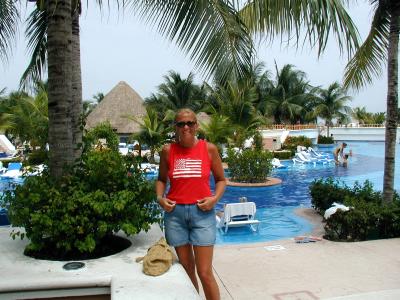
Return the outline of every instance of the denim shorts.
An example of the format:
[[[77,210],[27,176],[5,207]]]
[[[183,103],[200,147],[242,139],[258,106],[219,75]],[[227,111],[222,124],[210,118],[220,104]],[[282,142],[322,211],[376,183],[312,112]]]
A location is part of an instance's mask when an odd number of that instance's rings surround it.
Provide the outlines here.
[[[216,238],[216,223],[215,210],[205,211],[200,210],[196,204],[186,205],[181,205],[177,204],[171,212],[164,212],[164,217],[165,233],[168,244],[174,247],[182,246],[188,244],[196,246],[210,246],[215,244]]]

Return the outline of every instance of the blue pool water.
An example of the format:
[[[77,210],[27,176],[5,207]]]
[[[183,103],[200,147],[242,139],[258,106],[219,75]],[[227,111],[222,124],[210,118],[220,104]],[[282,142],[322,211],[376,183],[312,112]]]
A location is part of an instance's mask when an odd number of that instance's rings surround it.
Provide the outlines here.
[[[248,227],[230,228],[227,234],[218,230],[217,244],[251,243],[281,239],[303,234],[311,231],[312,225],[307,221],[295,215],[294,210],[300,207],[311,207],[311,200],[309,192],[309,185],[314,179],[332,177],[337,178],[351,187],[357,181],[362,183],[367,179],[372,182],[376,190],[382,190],[384,161],[384,142],[349,142],[345,152],[352,150],[353,156],[349,160],[347,168],[333,164],[325,165],[320,164],[294,165],[291,160],[282,162],[288,167],[284,169],[275,169],[271,176],[282,179],[282,184],[269,187],[246,188],[240,187],[227,187],[225,194],[218,204],[217,209],[222,211],[224,203],[238,202],[238,198],[244,196],[250,201],[255,202],[257,207],[256,218],[261,221],[258,232],[254,232]],[[395,188],[400,191],[400,166],[396,164]],[[334,147],[320,148],[319,151],[331,154]],[[400,150],[397,146],[396,158],[400,158]]]

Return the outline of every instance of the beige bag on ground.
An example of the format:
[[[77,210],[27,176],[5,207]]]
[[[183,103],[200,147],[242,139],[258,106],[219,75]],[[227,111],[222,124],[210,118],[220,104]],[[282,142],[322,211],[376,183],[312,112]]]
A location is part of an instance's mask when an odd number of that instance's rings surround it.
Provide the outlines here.
[[[140,257],[136,258],[136,262],[139,262],[143,260],[143,272],[148,275],[155,276],[159,276],[168,271],[171,266],[173,262],[176,258],[172,250],[163,236],[161,239],[149,248],[147,253],[144,257]]]

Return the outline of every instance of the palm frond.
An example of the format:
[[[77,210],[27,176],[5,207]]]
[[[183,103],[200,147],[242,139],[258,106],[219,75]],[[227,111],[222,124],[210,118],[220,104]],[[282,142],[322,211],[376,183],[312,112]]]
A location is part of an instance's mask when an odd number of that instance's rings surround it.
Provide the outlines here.
[[[216,0],[186,1],[185,0],[169,1],[162,0],[154,1],[146,1],[132,0],[127,2],[139,15],[146,22],[157,26],[159,32],[173,41],[182,49],[189,54],[190,58],[195,62],[195,66],[203,71],[206,76],[209,76],[215,72],[218,66],[222,64],[228,66],[224,74],[227,76],[235,71],[240,77],[246,73],[251,63],[253,50],[253,46],[251,38],[233,5],[230,1]]]
[[[31,59],[29,64],[27,68],[24,72],[20,81],[20,85],[21,89],[27,89],[29,85],[33,84],[41,79],[43,72],[46,68],[47,58],[47,31],[48,21],[47,14],[46,10],[36,7],[29,16],[27,20],[27,28],[25,34],[28,39],[28,44],[27,46],[31,55]]]
[[[341,0],[249,0],[240,12],[246,25],[252,33],[267,36],[269,40],[273,40],[277,35],[282,40],[287,36],[287,44],[294,40],[295,45],[299,45],[300,39],[304,33],[304,42],[308,41],[310,45],[318,47],[318,56],[322,53],[326,46],[330,33],[333,33],[338,44],[340,51],[346,50],[349,55],[358,47],[359,35],[358,30],[348,14]]]
[[[17,2],[13,0],[2,0],[0,3],[0,57],[5,63],[8,59],[9,53],[12,47],[12,43],[15,42],[19,20],[20,20],[20,17],[18,9],[16,5]]]
[[[389,34],[389,11],[382,5],[378,5],[375,12],[370,31],[365,41],[356,52],[353,57],[348,63],[345,69],[344,82],[344,87],[351,87],[358,90],[367,84],[371,84],[374,77],[379,77],[382,72],[382,68],[385,64],[387,59],[387,54]]]

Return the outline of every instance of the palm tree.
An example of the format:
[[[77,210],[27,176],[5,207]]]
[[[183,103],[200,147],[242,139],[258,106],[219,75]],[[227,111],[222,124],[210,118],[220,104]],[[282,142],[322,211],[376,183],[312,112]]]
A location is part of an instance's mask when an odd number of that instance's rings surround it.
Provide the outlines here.
[[[304,111],[306,100],[313,98],[308,91],[312,89],[306,80],[306,76],[305,73],[299,70],[295,70],[293,65],[287,64],[280,70],[275,64],[276,72],[276,77],[275,81],[271,81],[271,86],[268,93],[263,100],[266,102],[267,111],[274,116],[275,122],[279,124],[284,123],[289,123],[293,124],[302,119],[302,114],[305,115]]]
[[[223,86],[218,86],[214,89],[208,85],[207,87],[210,91],[210,98],[209,102],[212,107],[207,110],[228,117],[234,132],[233,139],[236,146],[241,147],[246,139],[253,134],[258,127],[264,124],[264,119],[255,108],[255,103],[258,98],[258,95],[255,87],[250,85],[248,81],[236,82],[229,81]]]
[[[327,136],[329,136],[329,129],[333,124],[333,119],[337,119],[341,120],[346,119],[347,115],[351,115],[352,111],[350,107],[345,105],[347,101],[351,100],[350,96],[346,95],[345,90],[338,84],[340,83],[335,82],[330,85],[327,89],[320,89],[319,94],[315,96],[316,105],[314,109],[314,115],[325,119],[327,128]]]
[[[368,115],[367,110],[366,112],[366,107],[361,107],[363,108],[357,107],[353,109],[353,111],[352,116],[361,124],[367,123]]]
[[[372,82],[374,77],[380,76],[382,70],[381,66],[387,64],[388,84],[386,119],[385,144],[385,161],[383,187],[383,195],[384,203],[389,203],[393,201],[394,189],[395,153],[398,116],[398,57],[400,22],[400,2],[397,0],[370,0],[370,4],[374,6],[374,15],[369,33],[366,39],[346,66],[345,75],[345,86],[359,89]]]
[[[146,104],[161,113],[169,109],[170,110],[176,111],[181,108],[191,108],[194,112],[199,112],[203,105],[205,97],[203,89],[194,83],[194,76],[191,72],[186,79],[182,79],[179,73],[173,71],[169,71],[168,75],[164,76],[165,82],[159,85],[157,95],[153,94],[145,100]]]
[[[226,144],[229,142],[229,138],[233,135],[233,128],[229,119],[227,116],[221,115],[216,112],[211,115],[210,121],[206,123],[200,123],[200,132],[204,135],[207,140],[216,145],[219,149],[221,154],[221,148],[222,144]]]
[[[158,120],[158,115],[156,111],[150,108],[146,108],[147,114],[140,120],[130,117],[134,121],[140,124],[140,131],[132,135],[132,140],[137,140],[140,144],[144,144],[148,145],[150,150],[150,154],[149,161],[154,163],[155,159],[154,158],[156,151],[160,150],[162,146],[168,139],[168,133],[170,133],[173,128],[164,126],[164,123]]]
[[[24,92],[17,92],[11,93],[8,97],[0,102],[0,109],[1,121],[0,128],[10,134],[17,138],[22,142],[28,142],[33,147],[39,146],[43,150],[47,142],[48,125],[47,94],[47,85],[41,82],[37,82],[35,90],[35,95],[33,98]]]

